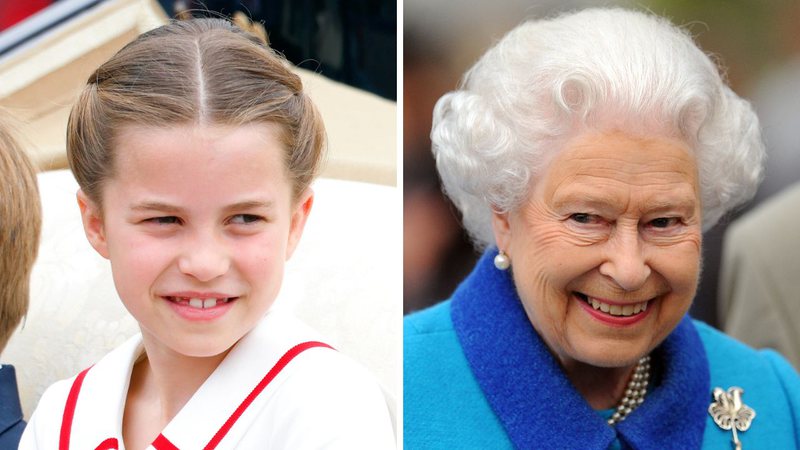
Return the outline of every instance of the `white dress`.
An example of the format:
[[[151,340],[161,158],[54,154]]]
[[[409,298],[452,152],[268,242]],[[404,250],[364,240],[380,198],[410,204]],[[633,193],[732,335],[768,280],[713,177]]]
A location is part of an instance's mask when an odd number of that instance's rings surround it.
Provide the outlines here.
[[[242,449],[390,449],[395,447],[389,412],[377,382],[364,368],[340,353],[322,344],[318,334],[288,314],[271,312],[231,350],[224,360],[148,448],[157,450]],[[42,449],[125,449],[122,437],[122,419],[132,367],[143,351],[140,335],[136,335],[78,376],[55,383],[44,393],[22,437],[19,450]]]

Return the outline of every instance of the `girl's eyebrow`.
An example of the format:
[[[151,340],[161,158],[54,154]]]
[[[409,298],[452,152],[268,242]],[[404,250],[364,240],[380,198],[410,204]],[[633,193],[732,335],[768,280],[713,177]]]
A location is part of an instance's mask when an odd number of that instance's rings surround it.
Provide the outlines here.
[[[177,214],[183,212],[183,209],[177,206],[157,201],[145,201],[134,205],[130,208],[135,211],[156,211],[173,214]],[[269,209],[273,207],[274,203],[273,201],[261,200],[246,200],[229,205],[224,208],[226,211],[239,210],[257,209],[261,208],[265,209]]]
[[[238,202],[225,207],[225,211],[239,210],[258,209],[262,208],[267,209],[271,208],[274,204],[274,202],[265,200],[248,200],[246,201]]]
[[[182,211],[182,208],[176,206],[161,202],[155,201],[147,201],[134,205],[130,208],[135,211],[158,211],[168,213],[178,213]]]

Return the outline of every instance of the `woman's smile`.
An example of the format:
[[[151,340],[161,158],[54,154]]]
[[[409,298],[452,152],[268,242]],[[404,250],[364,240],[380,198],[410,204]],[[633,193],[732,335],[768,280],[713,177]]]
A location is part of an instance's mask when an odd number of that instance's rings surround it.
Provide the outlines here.
[[[603,133],[588,131],[573,138],[545,170],[544,175],[532,188],[529,200],[519,209],[495,218],[497,245],[509,255],[514,279],[525,309],[534,327],[564,363],[572,360],[604,367],[632,364],[662,341],[681,319],[691,304],[699,275],[701,224],[700,202],[694,158],[681,142],[665,138],[644,138],[617,132]]]
[[[633,303],[627,302],[616,302],[608,300],[589,296],[579,292],[574,293],[582,300],[591,306],[595,309],[613,316],[627,316],[636,315],[647,310],[648,303],[653,299]]]
[[[648,306],[651,302],[655,302],[656,298],[645,301],[632,303],[626,303],[612,302],[608,300],[595,298],[576,292],[574,296],[579,305],[593,318],[605,324],[617,327],[628,326],[637,324],[645,319],[653,309],[648,310]]]

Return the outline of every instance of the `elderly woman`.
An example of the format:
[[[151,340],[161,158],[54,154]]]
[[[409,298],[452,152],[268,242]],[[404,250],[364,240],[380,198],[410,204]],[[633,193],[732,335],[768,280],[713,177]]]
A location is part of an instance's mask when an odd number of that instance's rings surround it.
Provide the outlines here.
[[[445,189],[462,213],[463,223],[485,255],[448,301],[405,318],[404,444],[409,449],[429,448],[658,449],[731,448],[731,441],[746,448],[795,448],[800,446],[800,377],[776,352],[756,352],[687,316],[700,276],[702,232],[752,195],[760,178],[764,150],[757,119],[749,105],[726,87],[716,67],[685,32],[662,19],[637,12],[599,9],[521,24],[484,55],[466,75],[460,90],[445,95],[434,109],[433,149]]]

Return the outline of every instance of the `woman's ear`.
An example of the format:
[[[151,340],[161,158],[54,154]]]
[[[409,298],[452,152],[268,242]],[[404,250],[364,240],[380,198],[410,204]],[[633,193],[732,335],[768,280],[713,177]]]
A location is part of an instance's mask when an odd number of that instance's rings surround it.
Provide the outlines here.
[[[314,196],[314,191],[309,187],[298,199],[291,216],[289,233],[285,257],[287,261],[291,257],[302,235],[305,225],[313,204]]]
[[[102,213],[99,206],[93,201],[80,189],[79,189],[76,195],[79,208],[86,237],[93,248],[104,258],[108,259],[108,248],[106,239]]]
[[[509,254],[509,250],[511,239],[510,212],[499,212],[493,209],[492,216],[492,225],[496,243],[498,248],[508,254]]]

